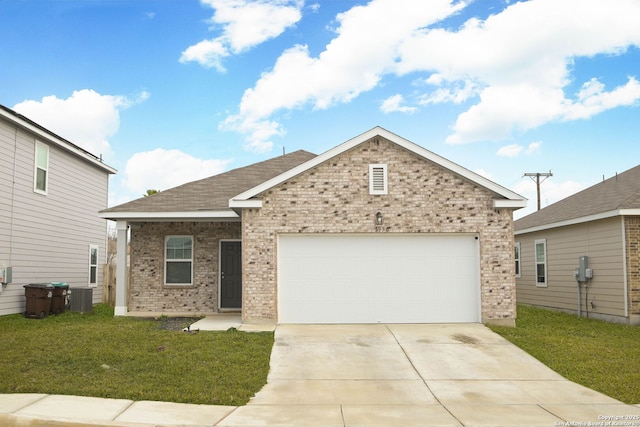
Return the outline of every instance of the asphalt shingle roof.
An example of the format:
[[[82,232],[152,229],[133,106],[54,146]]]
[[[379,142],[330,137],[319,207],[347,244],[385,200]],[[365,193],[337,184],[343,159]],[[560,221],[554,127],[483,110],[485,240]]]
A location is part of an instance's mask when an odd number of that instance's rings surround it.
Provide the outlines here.
[[[161,191],[154,195],[137,199],[102,211],[102,213],[110,213],[169,212],[188,212],[208,210],[229,210],[229,199],[315,157],[315,154],[303,150],[299,150],[288,154],[216,175],[166,190]]]
[[[637,166],[553,204],[514,222],[514,226],[516,231],[579,218],[622,209],[640,209],[640,165]]]

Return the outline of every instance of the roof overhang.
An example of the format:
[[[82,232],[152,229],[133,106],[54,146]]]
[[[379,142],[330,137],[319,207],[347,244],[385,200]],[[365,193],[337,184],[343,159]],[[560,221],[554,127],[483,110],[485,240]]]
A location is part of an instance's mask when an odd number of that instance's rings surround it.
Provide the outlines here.
[[[619,209],[571,219],[527,228],[515,231],[514,234],[518,235],[541,231],[561,227],[569,226],[604,219],[620,216],[640,216],[640,209]]]
[[[189,221],[196,222],[200,221],[229,222],[240,221],[240,216],[232,210],[217,210],[213,211],[190,211],[182,212],[178,211],[172,212],[103,212],[99,213],[100,218],[116,221],[143,222],[178,222]]]
[[[337,146],[314,158],[294,168],[240,194],[229,200],[229,208],[260,207],[262,202],[253,198],[271,188],[305,172],[336,156],[341,154],[372,138],[379,136],[388,140],[426,159],[431,161],[476,184],[489,190],[498,196],[494,201],[494,208],[501,208],[518,209],[526,206],[527,199],[512,191],[426,149],[385,129],[378,126]]]
[[[493,204],[494,208],[518,209],[523,208],[527,206],[527,199],[524,198],[520,199],[494,199]]]
[[[229,200],[229,207],[233,209],[244,208],[261,208],[262,206],[262,200],[260,199],[238,200],[233,199]]]
[[[10,121],[36,135],[36,137],[51,143],[64,150],[71,153],[76,156],[101,169],[110,174],[116,174],[117,170],[103,163],[101,159],[85,150],[45,129],[29,119],[4,107],[0,109],[0,116]]]

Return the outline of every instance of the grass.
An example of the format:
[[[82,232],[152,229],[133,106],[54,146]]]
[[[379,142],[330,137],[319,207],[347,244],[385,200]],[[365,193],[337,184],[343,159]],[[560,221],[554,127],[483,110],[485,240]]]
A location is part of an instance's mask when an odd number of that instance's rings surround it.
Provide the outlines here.
[[[518,306],[517,328],[490,326],[493,330],[521,348],[561,375],[570,380],[603,393],[628,404],[640,404],[640,327],[617,324],[591,319],[581,318],[574,315],[526,306]]]
[[[43,319],[27,319],[20,315],[0,316],[0,393],[42,393],[128,399],[239,406],[245,404],[266,382],[274,333],[246,333],[231,329],[225,332],[209,332],[189,333],[160,329],[160,321],[113,316],[111,306],[97,305],[92,312],[84,314],[69,312]]]

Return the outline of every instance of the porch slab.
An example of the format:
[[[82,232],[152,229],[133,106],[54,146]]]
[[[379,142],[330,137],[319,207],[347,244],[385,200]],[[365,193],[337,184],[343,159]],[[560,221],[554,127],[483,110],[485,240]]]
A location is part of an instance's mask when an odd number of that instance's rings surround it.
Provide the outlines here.
[[[275,323],[243,323],[241,315],[237,313],[231,314],[217,314],[207,316],[190,325],[190,330],[211,331],[225,331],[231,328],[234,328],[246,332],[273,332],[276,327]]]
[[[190,330],[211,331],[225,331],[231,328],[239,329],[242,323],[242,319],[240,314],[220,314],[216,315],[211,315],[201,319],[190,325]]]

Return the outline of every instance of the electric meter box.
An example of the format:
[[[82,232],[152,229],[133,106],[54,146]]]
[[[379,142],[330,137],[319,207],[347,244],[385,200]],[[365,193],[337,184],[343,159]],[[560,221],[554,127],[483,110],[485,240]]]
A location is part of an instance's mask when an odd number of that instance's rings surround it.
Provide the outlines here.
[[[0,283],[4,284],[11,283],[12,283],[12,267],[10,266],[0,266]]]
[[[588,263],[588,256],[579,256],[579,266],[577,270],[576,269],[577,275],[577,281],[582,282],[586,281],[592,277],[592,272],[590,268],[589,270]]]

